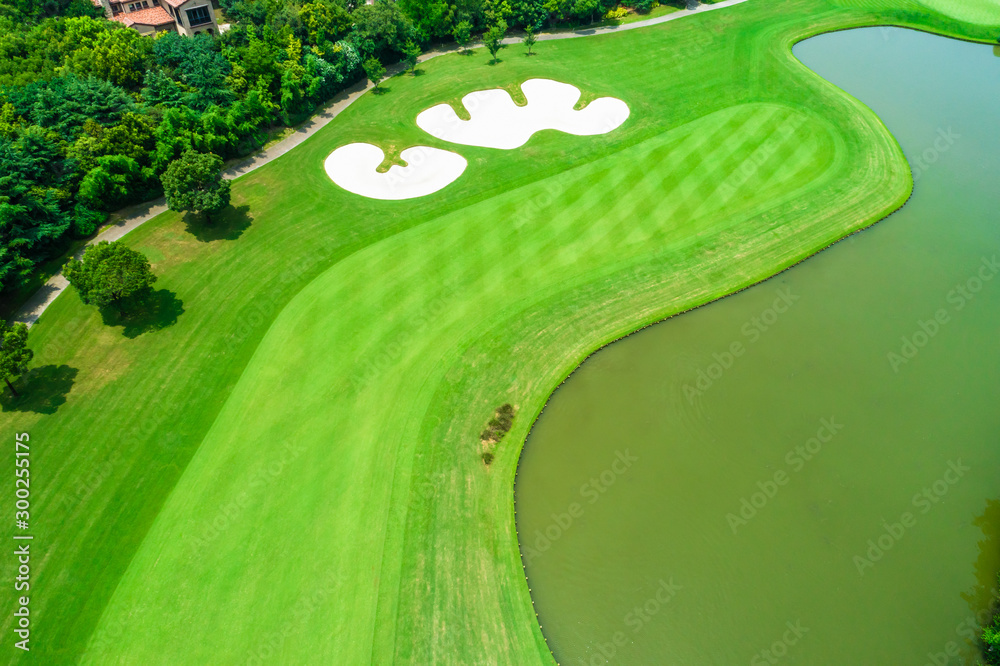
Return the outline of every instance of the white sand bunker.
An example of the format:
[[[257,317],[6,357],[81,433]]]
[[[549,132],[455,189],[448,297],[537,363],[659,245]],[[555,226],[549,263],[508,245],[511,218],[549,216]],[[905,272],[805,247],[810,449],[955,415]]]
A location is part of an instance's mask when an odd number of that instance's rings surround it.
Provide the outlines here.
[[[520,86],[527,101],[526,106],[518,107],[507,91],[498,89],[477,91],[463,97],[462,102],[472,118],[467,121],[460,119],[451,106],[444,104],[437,105],[422,112],[416,118],[417,126],[437,138],[465,145],[506,149],[513,149],[524,145],[536,131],[553,129],[577,135],[594,135],[607,133],[619,127],[629,116],[629,106],[617,98],[605,97],[593,101],[581,110],[573,110],[580,97],[581,91],[572,85],[544,79],[529,79]]]
[[[392,165],[385,174],[377,172],[376,168],[383,162],[385,155],[379,147],[365,143],[353,143],[341,147],[332,152],[325,161],[325,169],[328,175],[337,185],[350,192],[371,198],[389,200],[400,200],[424,196],[440,190],[454,181],[464,172],[468,162],[461,156],[452,152],[425,146],[415,146],[401,151],[400,157],[408,166]]]

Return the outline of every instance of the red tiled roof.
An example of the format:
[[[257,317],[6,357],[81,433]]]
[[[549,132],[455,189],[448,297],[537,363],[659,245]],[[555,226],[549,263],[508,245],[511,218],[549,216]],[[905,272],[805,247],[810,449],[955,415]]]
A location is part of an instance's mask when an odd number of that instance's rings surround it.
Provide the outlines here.
[[[120,22],[128,26],[135,24],[157,26],[174,23],[176,21],[161,7],[154,7],[127,13],[122,13],[112,17],[112,20]]]
[[[164,0],[167,4],[176,9],[180,8],[184,4],[189,0]]]

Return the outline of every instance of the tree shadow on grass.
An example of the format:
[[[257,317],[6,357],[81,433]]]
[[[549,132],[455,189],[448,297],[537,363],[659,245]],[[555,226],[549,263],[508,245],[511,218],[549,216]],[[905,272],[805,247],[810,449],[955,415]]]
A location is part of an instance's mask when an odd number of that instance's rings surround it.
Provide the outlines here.
[[[78,370],[67,365],[47,365],[31,369],[14,383],[20,395],[15,397],[5,385],[0,383],[3,387],[0,402],[4,412],[31,412],[49,415],[54,414],[60,406],[66,402],[66,397],[74,383]]]
[[[100,311],[105,325],[123,327],[123,335],[128,338],[135,338],[144,333],[160,330],[173,325],[184,311],[183,302],[177,298],[174,292],[164,289],[160,289],[128,304],[126,311],[122,313],[114,306],[103,307]]]
[[[381,85],[377,88],[373,88],[371,92],[376,95],[383,95],[391,92],[391,88]]]
[[[214,216],[210,223],[206,222],[204,215],[200,214],[187,213],[184,219],[187,231],[201,242],[211,242],[219,240],[237,240],[251,224],[254,217],[250,216],[248,204],[236,207],[230,206]]]

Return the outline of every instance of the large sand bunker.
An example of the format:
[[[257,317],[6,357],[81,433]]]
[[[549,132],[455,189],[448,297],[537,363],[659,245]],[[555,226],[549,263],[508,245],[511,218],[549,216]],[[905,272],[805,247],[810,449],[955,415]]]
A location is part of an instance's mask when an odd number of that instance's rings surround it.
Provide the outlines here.
[[[375,171],[385,158],[381,149],[371,144],[363,143],[353,143],[341,147],[332,152],[325,161],[325,169],[328,175],[337,185],[350,192],[371,198],[389,200],[400,200],[424,196],[440,190],[458,178],[465,170],[468,162],[461,156],[452,152],[425,146],[415,146],[401,151],[400,156],[407,166],[393,165],[384,174]]]
[[[535,132],[546,129],[553,129],[577,135],[594,135],[607,133],[619,127],[629,116],[629,107],[621,100],[609,97],[598,98],[579,111],[573,108],[581,96],[579,89],[571,85],[547,79],[530,79],[520,86],[528,103],[522,107],[517,106],[507,91],[498,89],[478,91],[466,95],[461,101],[471,116],[469,121],[462,120],[449,104],[440,104],[425,110],[416,117],[417,125],[436,138],[465,145],[506,149],[512,149],[524,145]]]

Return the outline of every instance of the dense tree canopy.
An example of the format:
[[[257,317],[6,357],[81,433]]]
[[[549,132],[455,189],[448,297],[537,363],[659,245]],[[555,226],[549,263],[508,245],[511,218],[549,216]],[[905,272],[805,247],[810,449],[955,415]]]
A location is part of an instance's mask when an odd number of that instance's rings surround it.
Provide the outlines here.
[[[205,214],[207,221],[211,222],[211,215],[218,212],[230,204],[230,182],[222,178],[223,160],[214,154],[205,154],[190,150],[171,163],[161,178],[168,206],[172,210],[180,212],[189,211]]]
[[[369,5],[360,0],[310,0],[302,5],[288,0],[220,0],[231,29],[216,39],[203,34],[190,38],[168,32],[149,38],[106,18],[89,0],[0,0],[0,289],[16,288],[30,278],[38,263],[66,251],[70,238],[90,236],[110,211],[160,195],[164,170],[190,151],[230,158],[247,154],[264,144],[273,127],[298,123],[340,90],[369,74],[384,75],[384,65],[414,58],[429,41],[457,39],[465,44],[493,26],[493,42],[504,32],[495,26],[534,27],[566,21],[589,20],[613,5],[613,0],[378,0]]]
[[[152,39],[87,11],[53,19],[54,6],[0,5],[0,289],[16,288],[31,276],[36,264],[64,251],[70,238],[90,235],[110,211],[160,195],[162,175],[170,163],[189,151],[235,157],[252,152],[266,140],[271,126],[298,122],[338,91],[363,76],[358,49],[346,38],[354,25],[347,7],[337,2],[319,0],[302,7],[277,11],[268,3],[244,2],[237,9],[250,18],[219,40],[204,36],[186,38],[170,32]]]

